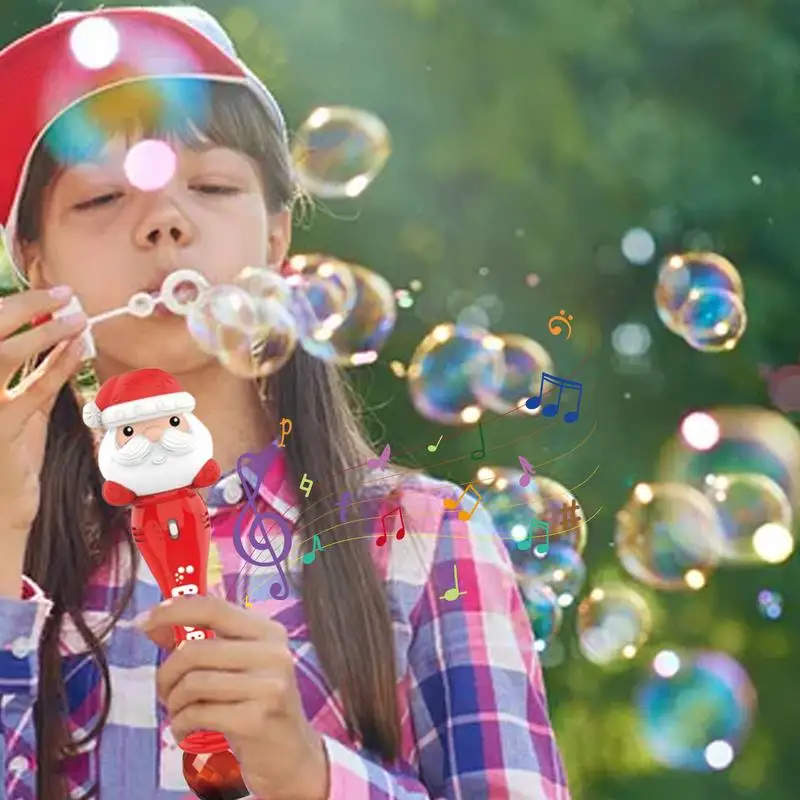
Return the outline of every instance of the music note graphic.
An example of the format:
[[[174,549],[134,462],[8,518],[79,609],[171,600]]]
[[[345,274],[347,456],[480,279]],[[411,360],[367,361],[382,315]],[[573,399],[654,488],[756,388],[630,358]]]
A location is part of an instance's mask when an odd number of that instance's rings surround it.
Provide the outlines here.
[[[375,459],[368,459],[366,463],[368,468],[373,469],[380,469],[385,470],[387,467],[391,452],[391,448],[389,444],[387,444],[379,457]]]
[[[309,565],[315,561],[316,553],[317,551],[321,552],[325,549],[322,545],[318,534],[315,534],[313,538],[312,547],[312,551],[303,554],[302,558],[303,564]]]
[[[534,530],[538,528],[544,529],[545,533],[545,540],[544,544],[538,544],[533,547],[533,554],[539,558],[544,558],[547,554],[549,550],[549,523],[541,521],[534,517],[531,522],[531,526],[525,538],[521,541],[517,542],[517,550],[530,550],[532,545],[533,535]]]
[[[401,506],[399,506],[384,514],[381,518],[382,527],[384,532],[380,535],[376,541],[376,545],[380,547],[386,545],[388,534],[385,521],[387,517],[394,513],[399,512],[400,518],[400,527],[396,533],[396,539],[401,540],[405,535],[405,525]]]
[[[466,521],[470,519],[481,502],[481,496],[470,482],[458,499],[446,498],[443,500],[443,504],[446,509],[455,510],[460,504],[465,495],[471,490],[477,496],[477,500],[474,505],[471,511],[459,510],[458,515],[459,520]]]
[[[291,546],[292,527],[287,519],[272,511],[260,512],[256,502],[257,490],[263,482],[267,471],[274,458],[277,444],[274,442],[259,453],[245,453],[237,460],[236,471],[247,498],[247,503],[242,508],[234,521],[233,542],[236,551],[243,560],[258,567],[275,566],[279,576],[279,582],[274,582],[270,587],[270,595],[275,599],[286,599],[289,593],[289,589],[286,575],[281,564],[288,557]],[[253,550],[268,550],[273,560],[257,561],[245,548],[242,540],[245,521],[249,514],[254,515],[247,534],[248,543]],[[263,524],[266,519],[274,520],[283,535],[279,554],[275,549]],[[255,490],[244,470],[246,468],[256,474]],[[261,541],[256,536],[257,530],[261,535]]]
[[[440,435],[439,439],[435,445],[430,445],[432,444],[427,445],[427,450],[432,453],[436,452],[441,441],[444,435]]]
[[[458,597],[466,594],[466,591],[463,592],[459,591],[457,569],[457,565],[454,564],[453,570],[454,574],[454,586],[447,589],[443,595],[438,598],[448,601],[455,601]]]
[[[520,477],[519,482],[520,486],[525,487],[529,485],[532,477],[536,471],[528,461],[523,457],[519,456],[519,461],[523,470],[524,474]]]
[[[559,411],[563,388],[578,390],[578,398],[575,410],[564,413],[564,422],[569,423],[575,422],[579,417],[582,394],[582,383],[568,380],[543,372],[541,380],[539,395],[528,399],[524,405],[529,409],[533,410],[541,406],[545,383],[550,383],[558,387],[558,396],[556,402],[547,404],[542,410],[542,416],[547,417],[554,417]]]
[[[484,436],[482,430],[482,425],[479,420],[478,425],[481,443],[481,448],[472,451],[471,456],[472,460],[479,460],[482,458],[484,458],[486,453],[485,448]]]

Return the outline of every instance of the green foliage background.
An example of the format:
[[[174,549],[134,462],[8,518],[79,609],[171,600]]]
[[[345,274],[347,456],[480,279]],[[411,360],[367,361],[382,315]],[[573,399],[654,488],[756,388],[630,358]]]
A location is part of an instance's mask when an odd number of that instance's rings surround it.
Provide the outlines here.
[[[537,339],[554,354],[558,374],[570,374],[588,387],[579,431],[557,426],[525,439],[542,420],[485,422],[490,463],[514,465],[520,453],[537,465],[562,456],[541,471],[572,487],[600,468],[577,494],[587,514],[603,506],[591,527],[586,556],[590,584],[621,573],[611,544],[614,516],[634,481],[653,479],[659,450],[686,409],[722,404],[770,405],[757,366],[797,360],[796,326],[798,170],[800,88],[800,9],[793,1],[763,0],[748,3],[678,0],[502,0],[207,0],[199,4],[221,17],[248,62],[273,89],[294,128],[318,104],[344,104],[370,109],[386,120],[395,150],[384,172],[359,200],[324,207],[296,235],[294,251],[323,250],[371,267],[400,288],[419,277],[425,286],[414,307],[404,311],[379,364],[358,371],[357,381],[373,410],[374,434],[393,443],[393,455],[460,482],[470,480],[474,431],[461,435],[421,419],[410,405],[406,388],[385,365],[391,358],[405,362],[427,330],[475,297],[493,293],[503,305],[496,331],[518,331]],[[796,558],[779,567],[719,572],[701,592],[669,596],[645,591],[657,620],[650,643],[633,662],[605,671],[582,659],[574,647],[574,610],[565,615],[566,661],[546,671],[552,713],[576,800],[706,800],[795,800],[800,794],[793,758],[800,701]],[[758,689],[759,707],[748,743],[730,770],[710,775],[663,770],[650,760],[640,744],[631,697],[652,653],[660,646],[709,647],[726,651],[744,663]],[[735,352],[716,356],[697,354],[659,324],[652,301],[655,267],[628,266],[619,250],[621,235],[638,224],[655,233],[660,254],[703,246],[723,253],[738,266],[745,282],[750,327]],[[654,340],[647,356],[625,370],[613,357],[609,334],[619,323],[636,321],[648,325]],[[55,3],[4,0],[0,46],[51,18]],[[773,623],[757,615],[755,595],[765,585],[784,594],[787,612]],[[545,321],[562,307],[575,316],[570,342],[549,336]],[[445,435],[434,466],[423,445]],[[536,289],[526,285],[524,275],[534,272],[542,279]],[[588,435],[596,421],[596,431],[582,447],[565,455]],[[67,2],[68,9],[90,8],[95,3]]]

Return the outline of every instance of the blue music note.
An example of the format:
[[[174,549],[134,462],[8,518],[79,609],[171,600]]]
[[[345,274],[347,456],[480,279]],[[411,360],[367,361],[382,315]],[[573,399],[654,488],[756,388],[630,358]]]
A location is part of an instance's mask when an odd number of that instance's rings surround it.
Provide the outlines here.
[[[259,512],[256,502],[257,489],[263,481],[277,445],[273,443],[260,453],[244,453],[237,461],[236,470],[247,499],[247,505],[242,508],[234,523],[233,544],[242,559],[256,566],[275,566],[281,579],[270,586],[270,595],[275,599],[287,599],[289,592],[287,578],[280,561],[287,560],[291,546],[292,528],[288,520],[273,512]],[[271,561],[257,561],[245,549],[242,539],[244,522],[250,512],[254,515],[250,528],[247,534],[250,546],[255,550],[268,550],[272,557]],[[283,534],[282,546],[278,555],[268,536],[263,523],[268,519],[274,520]],[[251,486],[251,482],[242,470],[246,467],[256,474],[255,491]],[[261,535],[261,541],[255,536],[258,531]]]

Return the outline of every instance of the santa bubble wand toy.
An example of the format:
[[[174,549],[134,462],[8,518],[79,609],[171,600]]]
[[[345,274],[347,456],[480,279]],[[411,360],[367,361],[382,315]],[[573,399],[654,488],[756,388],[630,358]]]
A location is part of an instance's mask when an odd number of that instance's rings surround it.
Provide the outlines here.
[[[105,481],[102,494],[107,502],[115,506],[131,506],[131,531],[136,544],[165,598],[206,593],[211,527],[207,506],[197,490],[214,484],[220,478],[220,467],[213,457],[213,442],[209,430],[194,414],[195,400],[170,373],[159,369],[140,369],[113,377],[103,384],[94,400],[83,407],[83,420],[92,429],[105,429],[98,451],[99,469]],[[190,789],[202,800],[235,800],[249,796],[239,765],[222,733],[196,730],[179,743],[183,756],[183,771]],[[213,631],[201,628],[175,627],[176,644],[215,637]]]

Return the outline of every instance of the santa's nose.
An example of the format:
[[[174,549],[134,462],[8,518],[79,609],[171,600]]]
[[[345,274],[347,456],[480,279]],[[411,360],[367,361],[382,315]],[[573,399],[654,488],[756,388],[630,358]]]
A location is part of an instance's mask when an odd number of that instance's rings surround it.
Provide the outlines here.
[[[144,429],[142,433],[145,437],[153,443],[160,441],[162,434],[162,430],[160,426],[156,425],[151,425]]]

